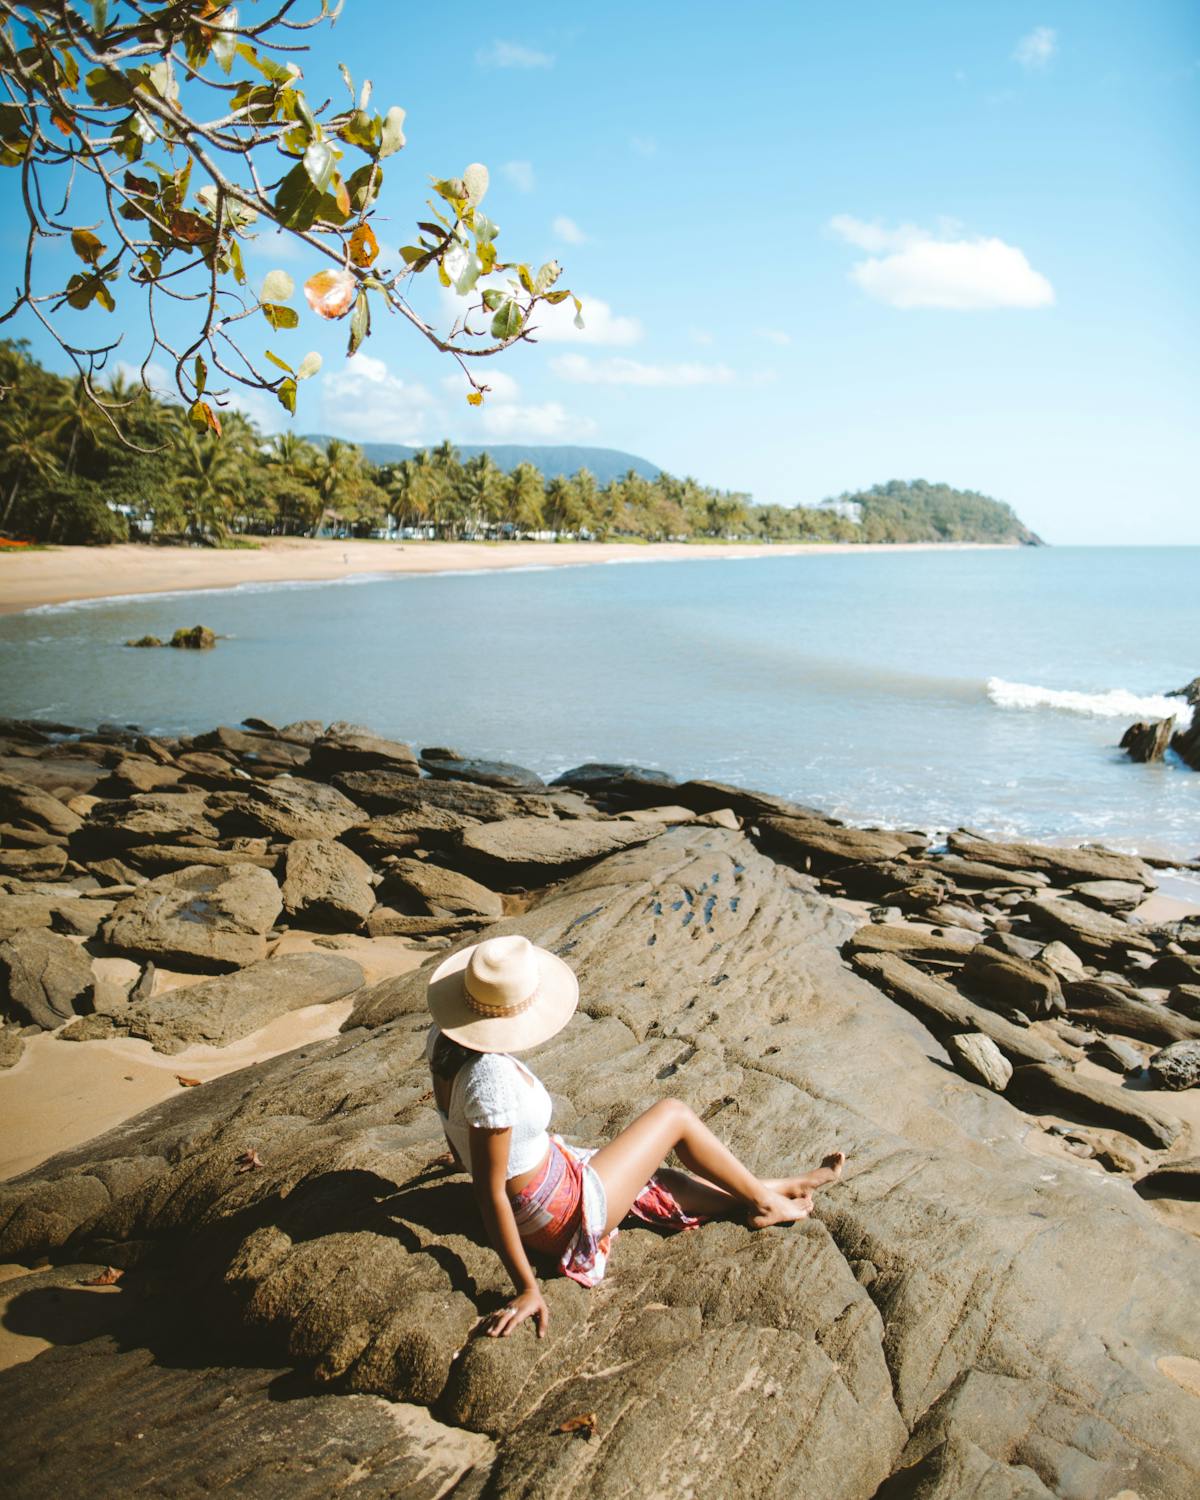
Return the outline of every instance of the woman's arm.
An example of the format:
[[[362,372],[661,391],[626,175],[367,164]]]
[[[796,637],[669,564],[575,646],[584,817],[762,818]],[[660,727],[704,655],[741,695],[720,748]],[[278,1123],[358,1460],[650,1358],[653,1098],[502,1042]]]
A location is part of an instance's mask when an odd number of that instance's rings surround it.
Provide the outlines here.
[[[517,1229],[511,1203],[506,1190],[508,1156],[511,1132],[508,1128],[498,1130],[470,1127],[470,1165],[474,1185],[489,1239],[512,1279],[517,1294],[513,1301],[486,1319],[483,1330],[490,1336],[505,1336],[530,1316],[536,1320],[538,1336],[543,1337],[548,1327],[549,1315]]]

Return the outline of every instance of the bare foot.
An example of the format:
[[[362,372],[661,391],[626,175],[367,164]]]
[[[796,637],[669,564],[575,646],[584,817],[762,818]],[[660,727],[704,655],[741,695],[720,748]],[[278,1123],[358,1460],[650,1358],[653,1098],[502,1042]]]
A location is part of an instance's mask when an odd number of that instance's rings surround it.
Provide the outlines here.
[[[765,1185],[771,1190],[789,1197],[800,1197],[811,1194],[814,1190],[828,1185],[840,1179],[846,1158],[844,1152],[836,1151],[823,1158],[821,1166],[796,1178],[768,1180]]]
[[[765,1228],[777,1224],[792,1222],[808,1216],[812,1207],[811,1194],[791,1196],[780,1192],[770,1191],[762,1207],[748,1215],[748,1223],[753,1228]]]

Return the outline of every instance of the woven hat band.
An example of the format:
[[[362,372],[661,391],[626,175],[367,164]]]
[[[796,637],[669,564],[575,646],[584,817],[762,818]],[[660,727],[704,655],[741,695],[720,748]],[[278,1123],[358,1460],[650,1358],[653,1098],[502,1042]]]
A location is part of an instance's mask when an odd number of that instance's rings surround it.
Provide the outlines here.
[[[481,999],[471,992],[468,980],[464,984],[465,997],[470,1008],[479,1015],[486,1017],[514,1016],[527,1010],[538,999],[539,989],[535,989],[527,998],[513,1005],[495,1004]]]
[[[468,1005],[479,1015],[495,1018],[520,1014],[532,1004],[538,993],[540,982],[540,972],[535,949],[528,939],[519,935],[484,940],[473,951],[462,977]]]

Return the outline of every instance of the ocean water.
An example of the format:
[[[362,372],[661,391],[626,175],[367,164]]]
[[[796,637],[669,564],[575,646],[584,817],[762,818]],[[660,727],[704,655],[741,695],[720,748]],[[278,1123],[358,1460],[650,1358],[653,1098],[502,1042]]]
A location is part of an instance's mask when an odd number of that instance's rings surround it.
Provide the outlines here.
[[[1193,859],[1200,851],[1200,775],[1175,764],[1132,766],[1115,746],[1132,719],[1188,710],[1162,694],[1200,674],[1200,548],[1052,549],[828,555],[527,569],[489,573],[367,577],[322,584],[260,586],[53,607],[0,618],[0,712],[92,725],[105,719],[173,733],[244,718],[354,720],[410,741],[521,763],[549,776],[586,760],[628,761],[778,792],[856,821],[939,830],[964,825],[1000,835],[1085,841]],[[123,640],[202,621],[226,637],[212,653],[124,650]]]

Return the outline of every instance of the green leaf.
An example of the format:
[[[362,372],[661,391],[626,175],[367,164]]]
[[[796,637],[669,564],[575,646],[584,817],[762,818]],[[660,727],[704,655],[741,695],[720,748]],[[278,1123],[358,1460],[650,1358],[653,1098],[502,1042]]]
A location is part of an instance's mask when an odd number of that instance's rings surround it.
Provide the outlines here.
[[[534,279],[534,289],[538,295],[544,295],[554,284],[562,274],[562,268],[557,261],[552,260],[540,267]]]
[[[95,104],[107,107],[127,103],[131,95],[130,84],[124,76],[111,74],[104,67],[96,67],[85,76],[85,86],[89,96]]]
[[[304,380],[316,374],[322,366],[322,357],[318,352],[312,351],[307,354],[301,362],[295,373],[297,381]]]
[[[290,365],[270,350],[265,350],[265,356],[269,361],[289,375],[295,373]]]
[[[260,292],[260,301],[280,304],[289,301],[294,293],[294,280],[286,271],[279,269],[272,269],[264,278]]]
[[[357,296],[351,318],[348,352],[348,357],[354,355],[370,332],[370,311],[367,294],[361,290]]]
[[[379,152],[380,159],[391,155],[403,148],[406,142],[403,130],[406,113],[404,109],[398,106],[394,106],[388,110],[383,122]]]
[[[297,384],[295,379],[287,378],[276,389],[276,394],[278,399],[288,412],[294,415],[296,410],[297,390]]]
[[[236,240],[231,240],[228,249],[229,262],[236,282],[240,285],[246,285],[247,278],[240,247]]]
[[[383,180],[383,171],[373,164],[367,164],[354,171],[346,181],[346,185],[350,198],[353,212],[360,214],[364,213],[376,199]]]
[[[558,305],[572,295],[568,290],[561,290],[548,292],[543,294],[543,300],[552,305]]]
[[[482,300],[486,310],[496,312],[508,298],[507,294],[498,288],[489,288],[484,291]]]
[[[226,76],[230,73],[238,49],[238,39],[235,33],[238,25],[238,10],[231,7],[220,14],[215,24],[212,42],[212,53]]]
[[[94,32],[98,34],[103,33],[107,26],[107,0],[93,0],[92,7]]]
[[[312,227],[321,203],[321,195],[313,186],[303,164],[298,163],[283,179],[276,193],[274,203],[282,227],[300,230],[306,230]]]
[[[206,388],[207,378],[207,365],[201,356],[197,355],[194,364],[194,376],[197,394],[198,396],[203,394]]]
[[[329,191],[334,178],[337,156],[333,147],[326,141],[315,141],[306,149],[303,160],[303,166],[312,185],[320,195]]]
[[[346,123],[338,132],[341,139],[346,143],[358,146],[375,155],[380,140],[382,123],[378,118],[374,119],[363,111],[357,109],[349,117]]]
[[[71,237],[72,247],[82,260],[89,265],[96,265],[105,247],[95,234],[87,230],[72,230]]]
[[[470,204],[474,206],[481,202],[486,194],[489,184],[489,174],[486,166],[479,163],[472,163],[464,171],[462,180],[466,190],[466,195]]]
[[[506,340],[516,337],[520,332],[524,324],[524,316],[517,302],[511,298],[506,298],[493,317],[491,325],[491,336],[499,340]]]
[[[299,316],[295,310],[289,307],[270,303],[262,303],[261,309],[267,321],[273,329],[292,329],[298,326]]]
[[[400,255],[407,265],[411,265],[421,260],[426,256],[427,252],[419,246],[410,246],[400,246]]]

